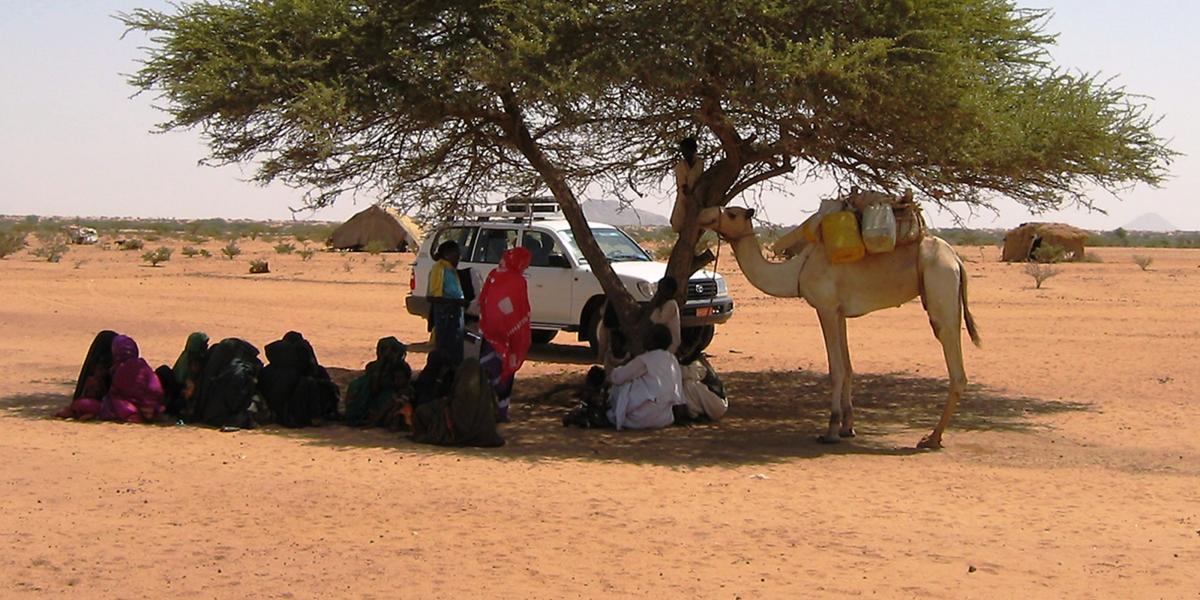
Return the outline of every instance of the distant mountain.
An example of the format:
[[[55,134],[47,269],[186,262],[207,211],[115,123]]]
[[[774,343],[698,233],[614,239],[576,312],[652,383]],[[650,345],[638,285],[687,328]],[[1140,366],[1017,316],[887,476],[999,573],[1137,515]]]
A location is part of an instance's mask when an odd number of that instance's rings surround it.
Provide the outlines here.
[[[613,200],[589,199],[582,203],[581,207],[587,219],[591,221],[599,222],[621,227],[640,227],[665,226],[669,225],[669,219],[661,215],[647,211],[635,209]]]
[[[1138,217],[1124,226],[1123,229],[1130,231],[1163,232],[1173,232],[1179,230],[1159,214],[1153,213],[1147,213]]]

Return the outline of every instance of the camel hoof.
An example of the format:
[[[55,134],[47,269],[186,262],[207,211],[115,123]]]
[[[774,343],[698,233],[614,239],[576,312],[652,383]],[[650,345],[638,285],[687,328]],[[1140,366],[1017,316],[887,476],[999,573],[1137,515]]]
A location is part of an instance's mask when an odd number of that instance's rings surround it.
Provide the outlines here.
[[[840,443],[841,440],[840,437],[827,435],[822,435],[817,438],[817,441],[822,444],[835,444]]]
[[[931,438],[930,436],[926,436],[917,444],[917,448],[922,449],[938,450],[943,448],[942,444],[940,439]]]
[[[851,429],[845,430],[839,432],[839,437],[844,438],[852,438],[856,437],[856,432],[852,427]]]

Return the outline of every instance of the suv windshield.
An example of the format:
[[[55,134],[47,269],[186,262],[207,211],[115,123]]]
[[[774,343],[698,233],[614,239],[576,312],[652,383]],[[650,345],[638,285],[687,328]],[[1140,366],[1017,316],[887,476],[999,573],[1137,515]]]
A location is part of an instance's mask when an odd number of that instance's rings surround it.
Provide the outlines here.
[[[610,262],[651,261],[651,257],[635,242],[620,230],[613,228],[597,228],[592,230],[598,244]],[[562,230],[562,234],[571,252],[581,264],[586,264],[587,260],[582,254],[570,230]]]

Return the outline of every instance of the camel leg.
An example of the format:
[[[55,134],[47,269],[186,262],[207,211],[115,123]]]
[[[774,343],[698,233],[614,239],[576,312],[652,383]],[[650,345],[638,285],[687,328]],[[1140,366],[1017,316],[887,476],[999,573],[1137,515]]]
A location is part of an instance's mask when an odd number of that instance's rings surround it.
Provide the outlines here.
[[[835,311],[817,310],[826,348],[831,385],[831,412],[827,432],[817,439],[823,443],[836,443],[840,441],[839,431],[842,423],[842,416],[841,411],[843,390],[846,383],[846,370],[843,358],[846,353],[844,349],[845,339],[840,335],[839,319],[845,319]]]
[[[926,274],[926,286],[928,301],[927,310],[934,333],[942,346],[948,372],[949,382],[948,396],[940,418],[934,429],[917,444],[919,448],[937,449],[942,447],[942,436],[954,413],[967,383],[967,379],[963,362],[961,335],[961,308],[959,290],[960,275],[956,267],[950,273],[948,269],[930,269]]]
[[[855,437],[852,400],[852,391],[854,375],[850,357],[846,321],[845,316],[838,315],[839,336],[841,340],[842,354],[842,361],[844,369],[844,380],[841,392],[841,426],[838,437],[847,438]]]

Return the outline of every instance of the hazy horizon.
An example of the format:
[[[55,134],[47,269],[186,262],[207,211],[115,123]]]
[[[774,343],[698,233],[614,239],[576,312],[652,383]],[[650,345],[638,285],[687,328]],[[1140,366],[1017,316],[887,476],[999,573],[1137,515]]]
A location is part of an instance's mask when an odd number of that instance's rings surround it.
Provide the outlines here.
[[[196,165],[207,154],[198,132],[149,133],[164,117],[146,96],[130,97],[134,92],[121,74],[136,70],[142,41],[131,35],[122,41],[123,28],[113,15],[136,8],[167,8],[169,3],[157,0],[92,2],[83,0],[37,1],[0,0],[5,19],[0,25],[0,50],[8,57],[0,70],[7,94],[0,96],[0,129],[6,133],[0,148],[0,172],[6,185],[0,193],[0,214],[95,217],[290,220],[304,193],[278,184],[264,187],[244,181],[254,171],[252,166],[212,168]],[[1160,190],[1141,186],[1123,194],[1124,203],[1099,190],[1091,198],[1110,214],[1072,210],[1034,215],[1008,200],[995,203],[999,214],[961,215],[970,227],[1003,228],[1031,220],[1057,220],[1096,230],[1114,230],[1147,213],[1156,213],[1180,230],[1200,230],[1200,209],[1192,200],[1200,186],[1195,155],[1200,153],[1200,119],[1192,113],[1192,100],[1200,91],[1197,72],[1178,66],[1200,53],[1200,43],[1192,38],[1188,28],[1200,18],[1200,5],[1179,1],[1144,2],[1134,10],[1127,3],[1062,0],[1050,2],[1019,2],[1020,6],[1054,10],[1047,29],[1060,34],[1059,44],[1050,50],[1059,66],[1114,78],[1132,93],[1147,96],[1151,112],[1163,118],[1155,130],[1182,154],[1170,168],[1171,177]],[[833,187],[826,181],[789,186],[793,198],[768,193],[761,201],[767,218],[779,223],[799,223]],[[299,218],[339,221],[372,203],[373,198],[344,198],[334,206]],[[635,207],[666,215],[672,194],[665,190],[635,203]],[[927,206],[933,225],[951,226],[955,220]]]

